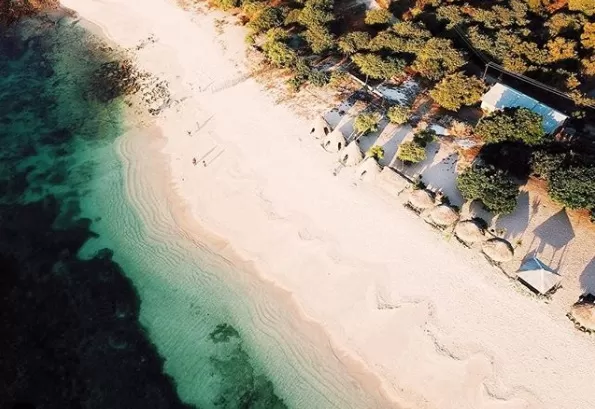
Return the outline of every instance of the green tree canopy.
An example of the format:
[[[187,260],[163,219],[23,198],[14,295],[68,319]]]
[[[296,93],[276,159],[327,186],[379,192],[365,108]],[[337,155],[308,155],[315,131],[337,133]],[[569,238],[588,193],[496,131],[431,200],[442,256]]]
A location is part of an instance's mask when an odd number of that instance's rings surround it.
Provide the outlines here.
[[[407,141],[400,144],[397,153],[397,157],[402,161],[408,163],[417,163],[422,161],[426,159],[426,152],[425,148],[414,141]]]
[[[385,24],[389,23],[393,16],[388,10],[382,9],[371,9],[366,12],[365,23],[369,25],[381,24]]]
[[[358,53],[351,57],[352,60],[357,66],[362,73],[376,79],[389,79],[401,72],[405,65],[404,61],[390,57],[385,59],[378,55],[369,53]]]
[[[346,34],[339,39],[337,44],[339,49],[344,53],[350,55],[358,51],[368,48],[370,43],[371,39],[370,35],[366,32],[358,31],[354,31]]]
[[[496,111],[481,119],[475,129],[475,133],[481,136],[486,142],[493,143],[507,141],[520,141],[530,145],[541,144],[545,139],[546,135],[542,125],[542,117],[526,108],[506,108],[502,110]]]
[[[334,37],[330,32],[325,26],[317,25],[311,25],[308,29],[305,34],[305,39],[309,44],[312,50],[315,54],[319,54],[329,50],[333,48],[335,44]]]
[[[570,10],[583,12],[585,15],[591,16],[595,14],[595,2],[592,0],[568,0],[568,7]]]
[[[354,128],[357,133],[361,135],[364,135],[378,130],[378,125],[381,119],[381,115],[375,112],[369,113],[362,113],[357,116],[354,122]]]
[[[504,214],[511,213],[516,208],[516,199],[518,195],[518,185],[503,171],[485,167],[471,167],[457,177],[457,186],[464,198],[469,201],[480,200],[485,208],[489,211],[498,214]]]
[[[455,71],[461,67],[466,63],[462,53],[455,49],[450,40],[441,38],[434,37],[429,39],[417,53],[417,56],[412,68],[417,71],[423,76],[430,79],[437,80],[441,78],[447,74]]]
[[[387,116],[390,122],[401,125],[406,123],[408,121],[410,114],[410,110],[407,106],[396,105],[390,107],[387,112]]]
[[[430,92],[431,97],[440,105],[445,108],[451,110],[456,111],[462,106],[474,104],[479,101],[486,89],[485,83],[475,76],[469,77],[461,72],[458,72],[447,76]]]
[[[332,2],[309,0],[301,11],[298,17],[298,22],[306,27],[315,26],[322,26],[334,20],[334,16],[332,12]]]
[[[595,209],[595,167],[577,167],[557,168],[552,171],[549,178],[549,193],[552,198],[562,204],[572,209],[578,209],[582,208],[589,209]]]
[[[283,13],[281,9],[276,7],[266,7],[258,11],[257,11],[249,22],[248,26],[252,31],[257,32],[263,32],[275,27],[278,27],[282,25],[284,21]]]
[[[431,33],[423,24],[418,22],[405,21],[401,21],[396,23],[392,27],[392,31],[399,36],[409,39],[428,39],[432,37]]]
[[[583,32],[581,35],[581,43],[584,48],[586,48],[595,49],[595,22],[591,23],[587,23],[584,25]]]

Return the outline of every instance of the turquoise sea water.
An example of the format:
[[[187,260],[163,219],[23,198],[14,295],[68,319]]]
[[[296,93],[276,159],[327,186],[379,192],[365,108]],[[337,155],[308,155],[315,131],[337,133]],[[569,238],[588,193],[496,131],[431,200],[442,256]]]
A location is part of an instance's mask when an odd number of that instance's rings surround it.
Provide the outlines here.
[[[154,280],[142,280],[152,272],[143,270],[142,254],[127,255],[118,242],[118,226],[141,232],[142,226],[137,214],[125,206],[121,166],[114,148],[115,141],[123,131],[124,104],[121,99],[98,101],[93,77],[101,65],[113,58],[94,38],[67,19],[57,25],[47,22],[30,23],[3,35],[0,42],[0,229],[0,408],[53,408],[282,408],[287,407],[275,393],[273,384],[255,368],[238,332],[215,307],[206,312],[189,297],[173,293],[166,300],[167,284],[156,274]],[[198,364],[204,376],[197,382],[184,382],[192,388],[181,391],[187,403],[182,403],[174,379],[164,373],[163,358],[147,333],[161,317],[149,308],[141,319],[141,305],[150,305],[152,296],[160,297],[156,303],[169,311],[168,317],[174,324],[189,308],[196,317],[198,338],[192,355],[183,358],[192,372]],[[143,248],[150,251],[139,232],[132,246],[136,252]],[[117,214],[101,214],[102,209],[111,207]],[[177,268],[165,263],[158,268]],[[112,234],[99,233],[102,227]],[[153,334],[157,339],[165,334]]]
[[[142,148],[155,141],[137,127],[123,98],[109,98],[102,77],[96,75],[106,63],[116,61],[115,51],[68,18],[58,24],[37,21],[24,24],[0,37],[0,291],[0,408],[67,408],[144,409],[148,408],[253,409],[365,409],[397,407],[387,403],[376,384],[365,390],[360,382],[366,373],[357,365],[347,368],[344,353],[333,346],[326,334],[300,314],[289,294],[251,273],[251,266],[232,257],[226,243],[205,246],[187,227],[166,191],[163,163]]]

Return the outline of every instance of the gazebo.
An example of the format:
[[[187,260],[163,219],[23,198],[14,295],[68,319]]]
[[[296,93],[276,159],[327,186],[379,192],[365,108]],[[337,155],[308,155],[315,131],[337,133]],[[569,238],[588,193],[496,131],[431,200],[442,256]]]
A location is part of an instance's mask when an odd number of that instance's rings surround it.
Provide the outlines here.
[[[435,203],[433,194],[428,191],[424,189],[418,189],[413,191],[409,194],[408,203],[415,208],[419,210],[425,210],[433,207]]]
[[[498,263],[510,261],[513,257],[514,251],[512,247],[509,242],[503,239],[498,238],[494,238],[487,241],[483,244],[482,249],[485,255],[490,259]]]
[[[455,228],[455,235],[462,241],[467,244],[472,244],[482,240],[484,236],[483,230],[476,221],[472,220],[458,222]]]
[[[313,122],[310,134],[317,139],[322,139],[328,135],[332,130],[330,126],[326,120],[321,116],[320,116]]]
[[[446,227],[453,225],[457,221],[459,217],[457,212],[451,206],[445,205],[441,205],[434,208],[430,213],[430,220],[434,223],[439,226]]]
[[[346,166],[354,166],[359,164],[363,159],[363,154],[361,151],[359,146],[356,141],[353,141],[342,150],[339,153],[339,162]]]
[[[335,153],[340,151],[347,145],[346,140],[342,133],[339,129],[336,129],[324,137],[321,144],[324,149],[329,152]]]
[[[381,172],[381,168],[374,157],[368,157],[357,167],[357,174],[360,179],[374,179]]]
[[[559,285],[562,279],[562,277],[534,256],[524,261],[517,273],[517,279],[534,291],[542,295],[546,294]]]
[[[571,311],[569,312],[568,317],[581,329],[591,332],[595,332],[595,303],[587,301],[582,299],[571,307]],[[595,298],[591,294],[591,296],[586,298]]]

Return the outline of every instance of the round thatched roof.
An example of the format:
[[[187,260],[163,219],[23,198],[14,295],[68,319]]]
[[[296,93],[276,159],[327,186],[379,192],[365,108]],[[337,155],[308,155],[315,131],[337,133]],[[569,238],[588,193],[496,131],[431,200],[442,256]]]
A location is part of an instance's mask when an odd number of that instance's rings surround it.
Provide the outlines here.
[[[509,242],[503,239],[495,238],[487,241],[483,244],[482,249],[485,254],[491,259],[496,262],[506,262],[511,260],[514,254],[513,248]]]
[[[411,192],[409,196],[408,201],[413,207],[423,210],[428,209],[434,206],[434,198],[433,194],[428,191],[424,189],[418,189]]]
[[[363,155],[357,143],[353,141],[342,150],[339,154],[339,161],[346,166],[354,166],[359,164],[363,159]]]
[[[333,153],[338,152],[346,146],[346,142],[345,138],[342,133],[339,129],[336,129],[324,137],[321,144],[324,149],[329,152]]]
[[[475,221],[471,220],[459,222],[455,228],[455,233],[458,238],[467,243],[471,244],[482,240],[483,236],[483,232],[481,228]]]
[[[573,305],[571,309],[570,313],[574,321],[581,326],[591,331],[595,331],[595,304],[587,302],[580,302]]]
[[[440,205],[435,208],[431,211],[430,216],[431,220],[438,225],[443,226],[451,226],[457,221],[459,216],[457,212],[451,207],[447,205]]]

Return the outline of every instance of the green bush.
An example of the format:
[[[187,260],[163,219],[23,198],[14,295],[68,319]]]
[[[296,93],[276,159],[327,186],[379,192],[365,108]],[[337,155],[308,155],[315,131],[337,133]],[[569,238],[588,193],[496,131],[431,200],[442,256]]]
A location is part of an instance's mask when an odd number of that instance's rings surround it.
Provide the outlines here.
[[[484,82],[475,76],[469,77],[461,72],[459,72],[447,76],[430,91],[430,95],[438,104],[447,109],[455,111],[461,108],[461,106],[472,105],[478,102],[484,93],[486,88]]]
[[[422,130],[421,130],[414,134],[414,136],[413,141],[419,145],[425,148],[427,144],[432,142],[437,139],[437,134],[433,129],[427,128]]]
[[[258,33],[266,31],[272,28],[281,26],[284,20],[283,13],[281,9],[276,7],[266,7],[255,14],[248,24],[248,27],[253,31]]]
[[[284,43],[280,41],[267,41],[263,46],[263,50],[268,60],[273,64],[279,67],[285,67],[290,66],[296,62],[297,56],[294,50]]]
[[[382,9],[371,9],[366,12],[365,20],[364,20],[366,24],[370,25],[381,24],[385,24],[390,22],[393,16],[388,10]]]
[[[240,0],[213,0],[213,5],[216,7],[221,9],[225,11],[238,7],[240,4]]]
[[[311,84],[318,87],[322,87],[328,84],[330,79],[328,74],[325,72],[317,70],[311,70],[308,79]]]
[[[366,152],[366,157],[371,157],[377,160],[380,160],[384,158],[384,150],[382,146],[374,145]]]
[[[464,198],[469,201],[480,200],[487,210],[497,214],[504,214],[511,213],[516,208],[516,199],[518,195],[518,186],[509,175],[500,170],[484,167],[471,167],[457,177],[457,186]]]
[[[548,180],[552,172],[557,169],[561,168],[566,160],[566,154],[554,154],[544,151],[536,151],[532,153],[531,164],[531,170],[533,174],[542,178]]]
[[[370,35],[365,32],[357,31],[348,33],[339,39],[337,44],[339,49],[344,53],[349,55],[361,50],[365,49],[368,47],[371,40]]]
[[[533,145],[542,143],[546,140],[546,135],[542,125],[542,117],[538,114],[526,108],[505,108],[505,109],[497,111],[481,119],[475,129],[475,133],[481,136],[487,143],[494,143],[506,141],[520,141],[529,145]]]
[[[315,54],[319,54],[324,52],[333,48],[335,44],[334,37],[330,32],[325,26],[317,25],[311,25],[308,29],[305,34],[305,39],[309,44],[312,50]]]
[[[565,169],[559,168],[552,171],[549,178],[549,193],[552,198],[562,204],[572,209],[578,209],[582,208],[589,209],[595,209],[595,167],[584,167],[576,166]]]
[[[389,108],[387,112],[387,116],[390,122],[401,125],[406,123],[408,121],[410,114],[410,110],[408,107],[399,105],[397,106],[393,106]]]
[[[352,60],[363,74],[376,79],[389,79],[401,72],[405,65],[404,61],[392,58],[385,59],[375,54],[368,54],[358,53],[351,57]]]
[[[364,135],[378,130],[378,125],[381,119],[381,115],[377,113],[362,113],[357,116],[354,122],[354,128],[357,133],[361,135]]]
[[[397,157],[402,161],[406,163],[417,163],[422,161],[426,159],[426,151],[424,147],[413,141],[402,142],[399,147],[397,153]]]

